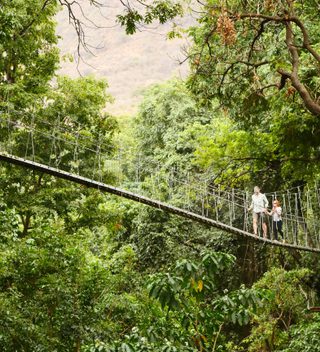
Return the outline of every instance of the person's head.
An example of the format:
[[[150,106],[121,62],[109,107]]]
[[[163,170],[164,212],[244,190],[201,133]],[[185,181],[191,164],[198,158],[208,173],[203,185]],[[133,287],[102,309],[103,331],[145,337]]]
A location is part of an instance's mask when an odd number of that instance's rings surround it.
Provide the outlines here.
[[[273,201],[273,206],[276,207],[280,207],[280,201],[276,199]]]
[[[260,192],[260,188],[257,186],[254,187],[254,192],[255,194],[259,194]]]

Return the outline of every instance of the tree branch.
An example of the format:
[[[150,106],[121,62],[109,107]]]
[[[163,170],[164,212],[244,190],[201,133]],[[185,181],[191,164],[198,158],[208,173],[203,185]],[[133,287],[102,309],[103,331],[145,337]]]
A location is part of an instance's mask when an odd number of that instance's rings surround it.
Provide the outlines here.
[[[282,76],[290,79],[293,86],[296,89],[303,100],[306,107],[313,115],[320,116],[320,105],[315,101],[314,101],[309,92],[305,86],[299,79],[298,73],[299,67],[299,55],[297,47],[294,44],[294,39],[291,22],[285,22],[286,28],[286,39],[285,41],[291,56],[292,66],[292,72],[290,73],[282,69],[278,69],[278,71]]]
[[[316,61],[320,63],[320,54],[318,53],[311,47],[309,35],[304,25],[300,19],[296,17],[295,16],[292,20],[300,29],[302,33],[303,37],[303,47],[308,50],[311,54],[316,60]]]
[[[262,33],[266,23],[271,21],[280,23],[285,21],[286,23],[291,22],[295,23],[300,29],[302,33],[303,37],[303,47],[309,51],[316,60],[320,63],[320,54],[311,47],[309,35],[303,23],[298,17],[286,15],[282,17],[280,16],[270,16],[261,14],[251,13],[246,14],[232,14],[229,16],[235,20],[250,18],[251,19],[263,19],[260,25],[260,28],[255,38],[253,43],[257,40]]]
[[[298,78],[299,60],[299,56],[297,48],[294,44],[294,39],[293,35],[292,26],[290,22],[285,22],[286,28],[286,39],[285,41],[292,58],[292,70],[291,77],[295,77]]]
[[[250,61],[251,60],[254,49],[255,44],[256,42],[260,37],[263,34],[265,25],[269,22],[271,21],[266,19],[260,23],[260,27],[251,44],[250,50],[248,56],[248,61]]]
[[[279,90],[283,87],[286,79],[290,79],[293,86],[297,91],[301,97],[307,109],[314,115],[319,116],[320,114],[320,105],[317,101],[313,99],[305,85],[301,83],[298,75],[299,65],[299,54],[297,46],[294,43],[294,37],[291,23],[295,23],[301,30],[303,37],[303,47],[308,50],[313,57],[320,63],[320,56],[311,46],[308,33],[301,20],[295,16],[290,16],[288,13],[283,16],[271,16],[253,13],[249,13],[245,14],[232,14],[231,16],[234,20],[245,19],[247,18],[252,19],[263,19],[263,24],[272,21],[278,23],[284,23],[286,27],[286,39],[285,41],[291,57],[292,67],[292,72],[288,72],[279,68],[277,72],[283,76],[279,85]],[[256,37],[259,37],[263,28],[262,23],[260,29]]]
[[[20,30],[19,35],[22,36],[27,33],[27,32],[32,26],[35,22],[39,14],[36,14],[36,15],[25,27]],[[41,8],[40,12],[44,11],[45,9],[49,4],[52,0],[45,0]]]

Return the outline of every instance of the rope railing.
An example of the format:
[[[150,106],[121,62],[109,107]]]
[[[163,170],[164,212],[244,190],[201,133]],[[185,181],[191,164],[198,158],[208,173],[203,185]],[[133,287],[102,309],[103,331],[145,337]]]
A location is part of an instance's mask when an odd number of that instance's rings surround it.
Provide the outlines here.
[[[3,160],[9,161],[8,155],[12,156],[12,163],[23,165],[23,160],[35,162],[26,166],[35,165],[43,171],[55,169],[55,177],[61,170],[61,176],[67,173],[105,184],[111,184],[126,192],[135,194],[137,198],[149,199],[147,204],[154,202],[164,209],[166,204],[187,214],[190,218],[205,219],[219,228],[228,228],[230,232],[245,234],[253,238],[252,217],[248,209],[251,202],[251,196],[247,190],[234,189],[219,185],[212,185],[207,175],[193,173],[189,170],[182,172],[176,168],[164,170],[160,162],[148,159],[148,166],[144,169],[143,154],[133,149],[117,148],[107,143],[101,134],[88,135],[83,132],[78,124],[67,122],[66,118],[57,118],[54,124],[45,120],[40,120],[31,114],[26,117],[21,113],[14,114],[0,113],[0,130],[1,134],[0,151]],[[282,202],[283,238],[283,245],[289,247],[295,246],[307,250],[320,250],[320,222],[317,216],[320,212],[320,188],[316,182],[313,186],[295,187],[288,190],[266,193],[270,205],[276,198]],[[259,222],[257,239],[278,245],[272,224],[271,217],[266,215],[267,231],[267,237],[263,237],[261,217]],[[63,120],[65,125],[61,126]]]

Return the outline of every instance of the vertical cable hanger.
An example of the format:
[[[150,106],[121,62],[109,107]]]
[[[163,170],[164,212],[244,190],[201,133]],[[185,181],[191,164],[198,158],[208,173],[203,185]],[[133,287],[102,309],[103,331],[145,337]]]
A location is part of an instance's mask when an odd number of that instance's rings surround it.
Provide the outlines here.
[[[103,172],[102,167],[101,150],[101,135],[99,132],[98,141],[98,176],[99,182],[102,182]]]
[[[35,148],[34,135],[35,137],[35,117],[34,113],[32,113],[31,130],[31,144],[32,156],[32,160],[35,161],[36,161]]]
[[[13,154],[13,135],[12,137],[13,126],[14,126],[11,120],[10,101],[10,91],[8,90],[6,90],[6,103],[7,117],[8,115],[7,122],[7,128],[8,138],[8,142],[5,148],[6,148],[6,150],[9,154]]]
[[[299,222],[298,215],[299,217],[298,204],[298,194],[296,193],[294,193],[294,197],[295,213],[295,218],[293,222],[294,224],[294,233],[295,243],[298,244],[299,242]]]
[[[59,138],[59,135],[61,127],[61,118],[60,114],[58,114],[57,123],[57,134],[56,136],[58,137],[56,142],[55,143],[55,153],[56,157],[55,160],[55,164],[56,168],[59,168],[59,166],[62,160],[61,145],[61,138]]]
[[[53,165],[52,164],[52,161],[53,159],[55,163],[57,158],[56,147],[56,139],[57,127],[56,122],[53,127],[51,139],[51,143],[49,159],[49,166]]]
[[[295,243],[296,243],[295,233],[294,228],[295,228],[293,222],[294,224],[293,217],[291,203],[290,191],[288,189],[287,191],[288,207],[289,213],[287,213],[288,219],[290,223],[291,232],[292,242]]]
[[[287,241],[289,240],[288,227],[288,219],[286,215],[287,210],[286,203],[286,197],[284,193],[283,199],[282,210],[283,215],[282,217],[285,224],[283,231],[284,235],[284,240]]]
[[[80,129],[80,125],[78,122],[77,126],[76,131],[74,148],[73,155],[73,168],[78,176],[80,173],[80,167],[79,150],[79,139]]]

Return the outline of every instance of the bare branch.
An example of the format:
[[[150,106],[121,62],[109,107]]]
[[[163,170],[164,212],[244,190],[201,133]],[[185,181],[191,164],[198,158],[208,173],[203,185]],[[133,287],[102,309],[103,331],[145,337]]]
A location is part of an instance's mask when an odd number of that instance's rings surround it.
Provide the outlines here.
[[[250,61],[252,57],[254,49],[255,44],[262,34],[263,34],[265,25],[269,22],[271,21],[266,19],[260,23],[260,27],[251,44],[250,50],[248,56],[248,61]]]
[[[262,94],[260,95],[264,95],[264,90],[267,90],[271,88],[275,88],[279,89],[279,84],[275,83],[274,83],[267,85],[260,88],[256,90],[256,92]]]

